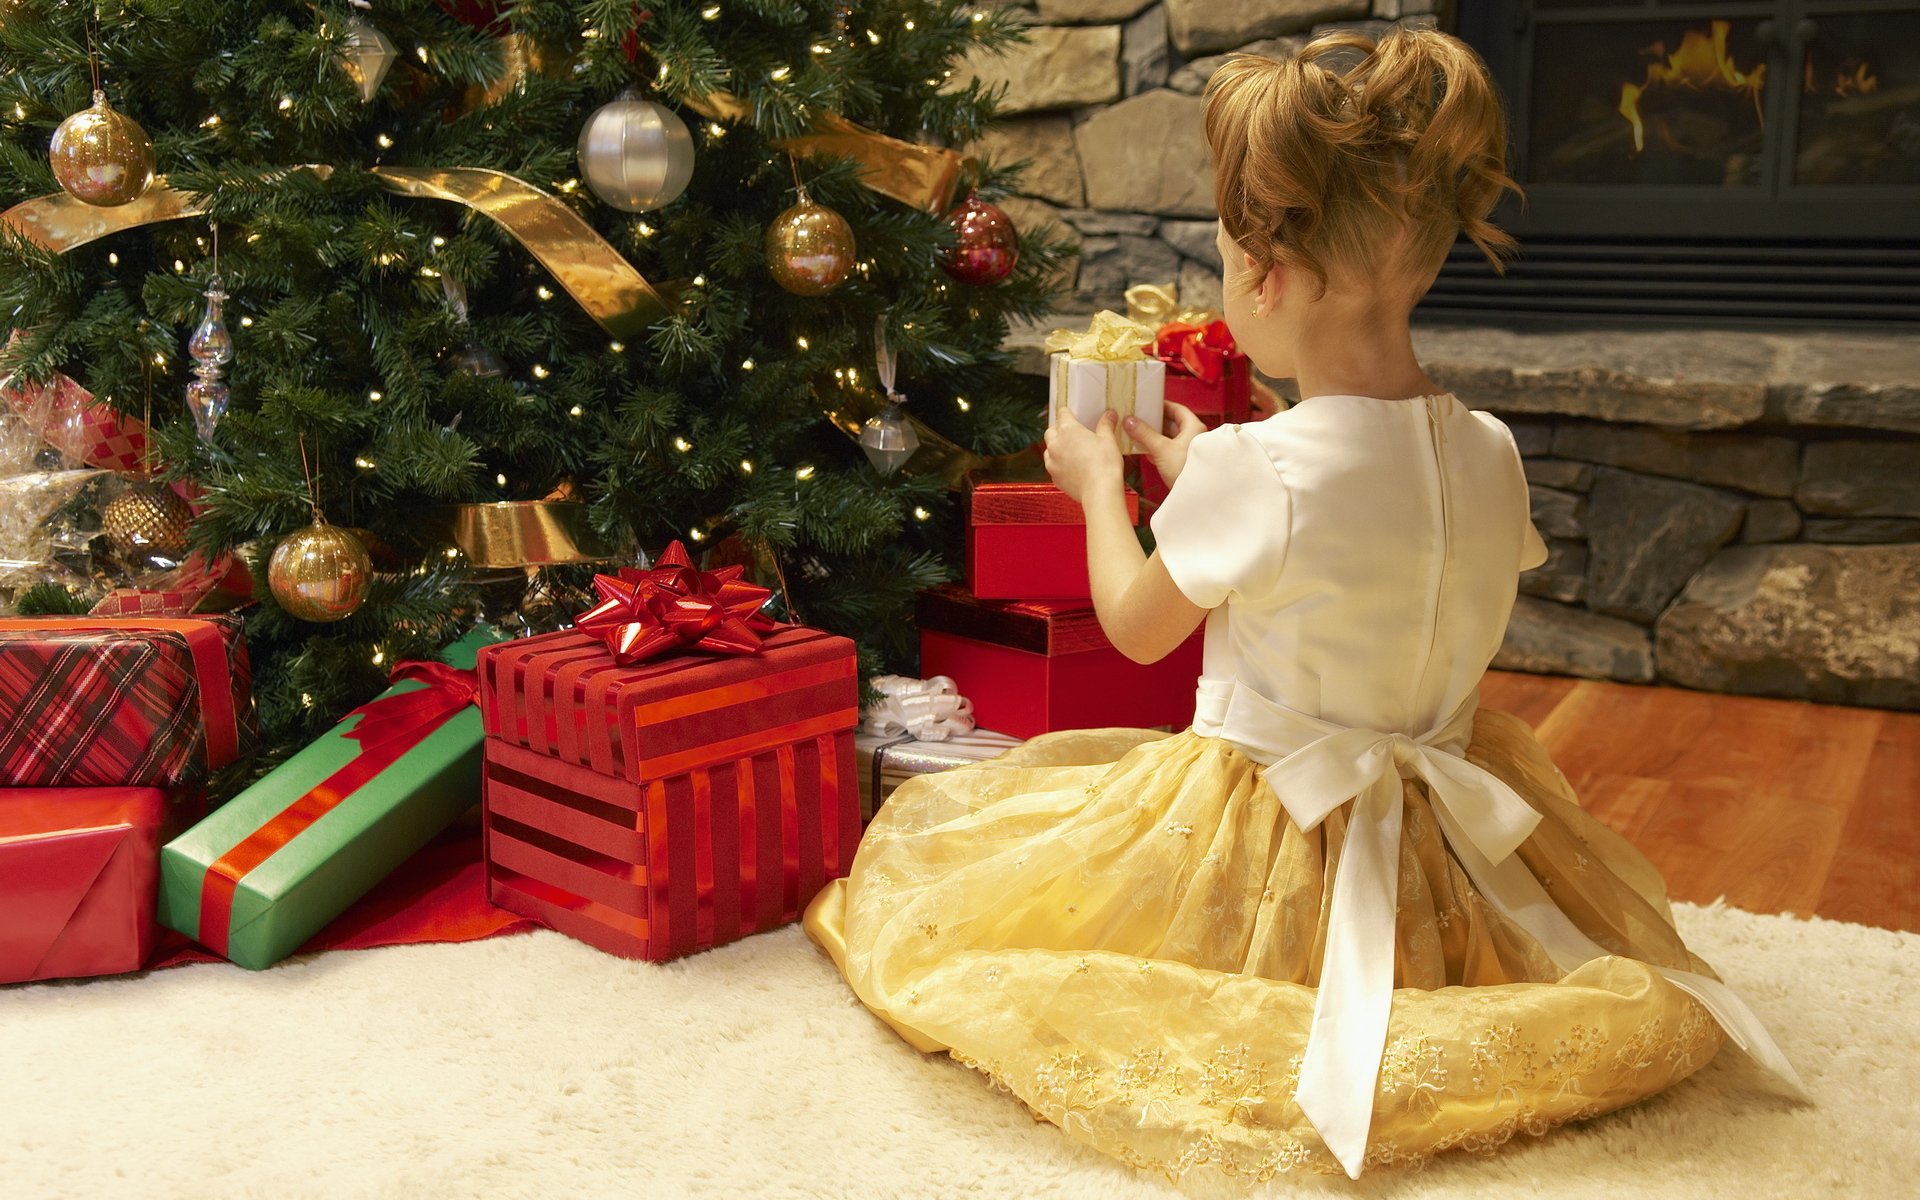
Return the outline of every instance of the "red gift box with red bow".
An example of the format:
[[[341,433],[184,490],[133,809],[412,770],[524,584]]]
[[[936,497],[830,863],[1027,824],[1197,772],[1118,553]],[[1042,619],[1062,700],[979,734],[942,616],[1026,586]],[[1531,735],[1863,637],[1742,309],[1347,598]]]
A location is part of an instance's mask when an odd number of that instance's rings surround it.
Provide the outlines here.
[[[858,721],[857,657],[852,641],[803,626],[777,625],[758,614],[769,592],[739,580],[740,568],[697,572],[676,544],[654,569],[598,578],[602,601],[571,630],[488,647],[479,660],[482,717],[486,731],[484,779],[485,853],[491,901],[614,954],[657,961],[689,954],[797,919],[815,893],[850,867],[860,830],[853,733]]]
[[[1210,430],[1228,423],[1244,423],[1253,419],[1251,370],[1248,357],[1239,351],[1224,319],[1201,325],[1175,321],[1160,328],[1153,354],[1168,363],[1164,399],[1190,408]],[[1140,493],[1155,503],[1165,500],[1169,490],[1149,457],[1140,458]]]

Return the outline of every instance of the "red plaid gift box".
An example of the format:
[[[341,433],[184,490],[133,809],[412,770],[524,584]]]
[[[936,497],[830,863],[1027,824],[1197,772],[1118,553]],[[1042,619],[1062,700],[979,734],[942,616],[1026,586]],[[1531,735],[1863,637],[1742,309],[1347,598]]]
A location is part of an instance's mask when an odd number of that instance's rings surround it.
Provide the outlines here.
[[[685,955],[794,920],[828,879],[846,874],[859,837],[859,797],[852,739],[859,713],[856,656],[852,641],[804,627],[780,626],[750,655],[716,656],[686,650],[632,666],[617,665],[605,642],[573,630],[487,647],[480,656],[481,708],[486,730],[484,804],[489,895],[493,902],[617,955],[658,960]]]
[[[164,786],[196,782],[237,758],[254,736],[249,662],[239,619],[231,617],[0,618],[0,707],[9,717],[0,727],[0,786]]]

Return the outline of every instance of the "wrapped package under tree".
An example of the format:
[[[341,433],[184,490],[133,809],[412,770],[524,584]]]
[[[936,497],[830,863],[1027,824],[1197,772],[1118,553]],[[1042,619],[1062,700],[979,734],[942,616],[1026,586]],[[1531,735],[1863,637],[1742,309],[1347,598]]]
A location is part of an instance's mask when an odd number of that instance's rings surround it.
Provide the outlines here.
[[[194,547],[244,553],[265,600],[248,619],[269,764],[380,691],[393,661],[427,656],[456,636],[475,607],[472,577],[426,517],[440,505],[576,496],[610,545],[656,547],[674,539],[744,564],[781,595],[776,613],[858,637],[868,670],[911,668],[913,593],[957,574],[964,531],[951,483],[979,458],[1029,446],[1040,422],[1001,348],[1010,318],[1044,313],[1067,245],[1048,231],[1023,231],[1012,275],[981,287],[947,274],[957,210],[973,188],[989,199],[1010,180],[1006,166],[959,159],[993,114],[994,94],[948,82],[961,54],[1020,36],[1012,17],[943,0],[886,4],[806,0],[537,0],[497,5],[409,0],[293,6],[261,0],[44,0],[10,9],[0,35],[0,304],[19,333],[0,357],[0,375],[36,385],[60,371],[121,412],[139,415],[148,395],[163,477],[195,484]],[[47,154],[56,127],[92,103],[91,48],[109,104],[152,138],[156,180],[133,204],[94,208],[61,191]],[[299,621],[268,598],[267,562],[275,546],[313,522],[316,510],[372,550],[373,580],[357,610],[327,625]],[[859,256],[844,280],[821,296],[786,291],[769,265],[768,227],[804,198],[844,217]],[[885,404],[873,385],[877,319],[890,343],[924,460],[886,478],[870,467],[854,436]],[[608,158],[607,123],[624,124],[655,153],[641,162]]]

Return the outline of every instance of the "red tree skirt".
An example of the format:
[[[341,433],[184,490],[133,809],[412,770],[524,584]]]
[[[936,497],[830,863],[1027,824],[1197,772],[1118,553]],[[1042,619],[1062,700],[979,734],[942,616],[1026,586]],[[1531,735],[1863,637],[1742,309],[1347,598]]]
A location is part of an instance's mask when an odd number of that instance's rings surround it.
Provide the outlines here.
[[[474,941],[536,928],[540,923],[495,907],[487,901],[478,819],[461,820],[403,864],[393,874],[299,949],[298,954],[404,944]],[[224,961],[178,933],[167,930],[146,969],[157,969],[187,964]]]

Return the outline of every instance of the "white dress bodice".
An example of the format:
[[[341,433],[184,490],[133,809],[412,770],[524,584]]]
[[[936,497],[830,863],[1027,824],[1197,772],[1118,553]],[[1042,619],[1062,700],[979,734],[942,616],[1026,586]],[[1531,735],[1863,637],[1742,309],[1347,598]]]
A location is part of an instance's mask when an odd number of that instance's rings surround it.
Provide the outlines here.
[[[1546,550],[1529,519],[1527,486],[1512,435],[1496,417],[1470,410],[1451,394],[1397,401],[1333,395],[1313,397],[1260,423],[1219,428],[1194,439],[1186,467],[1152,523],[1162,561],[1183,593],[1210,613],[1203,676],[1215,686],[1229,681],[1332,724],[1415,735],[1438,726],[1468,701],[1502,640],[1521,571],[1544,560]]]

